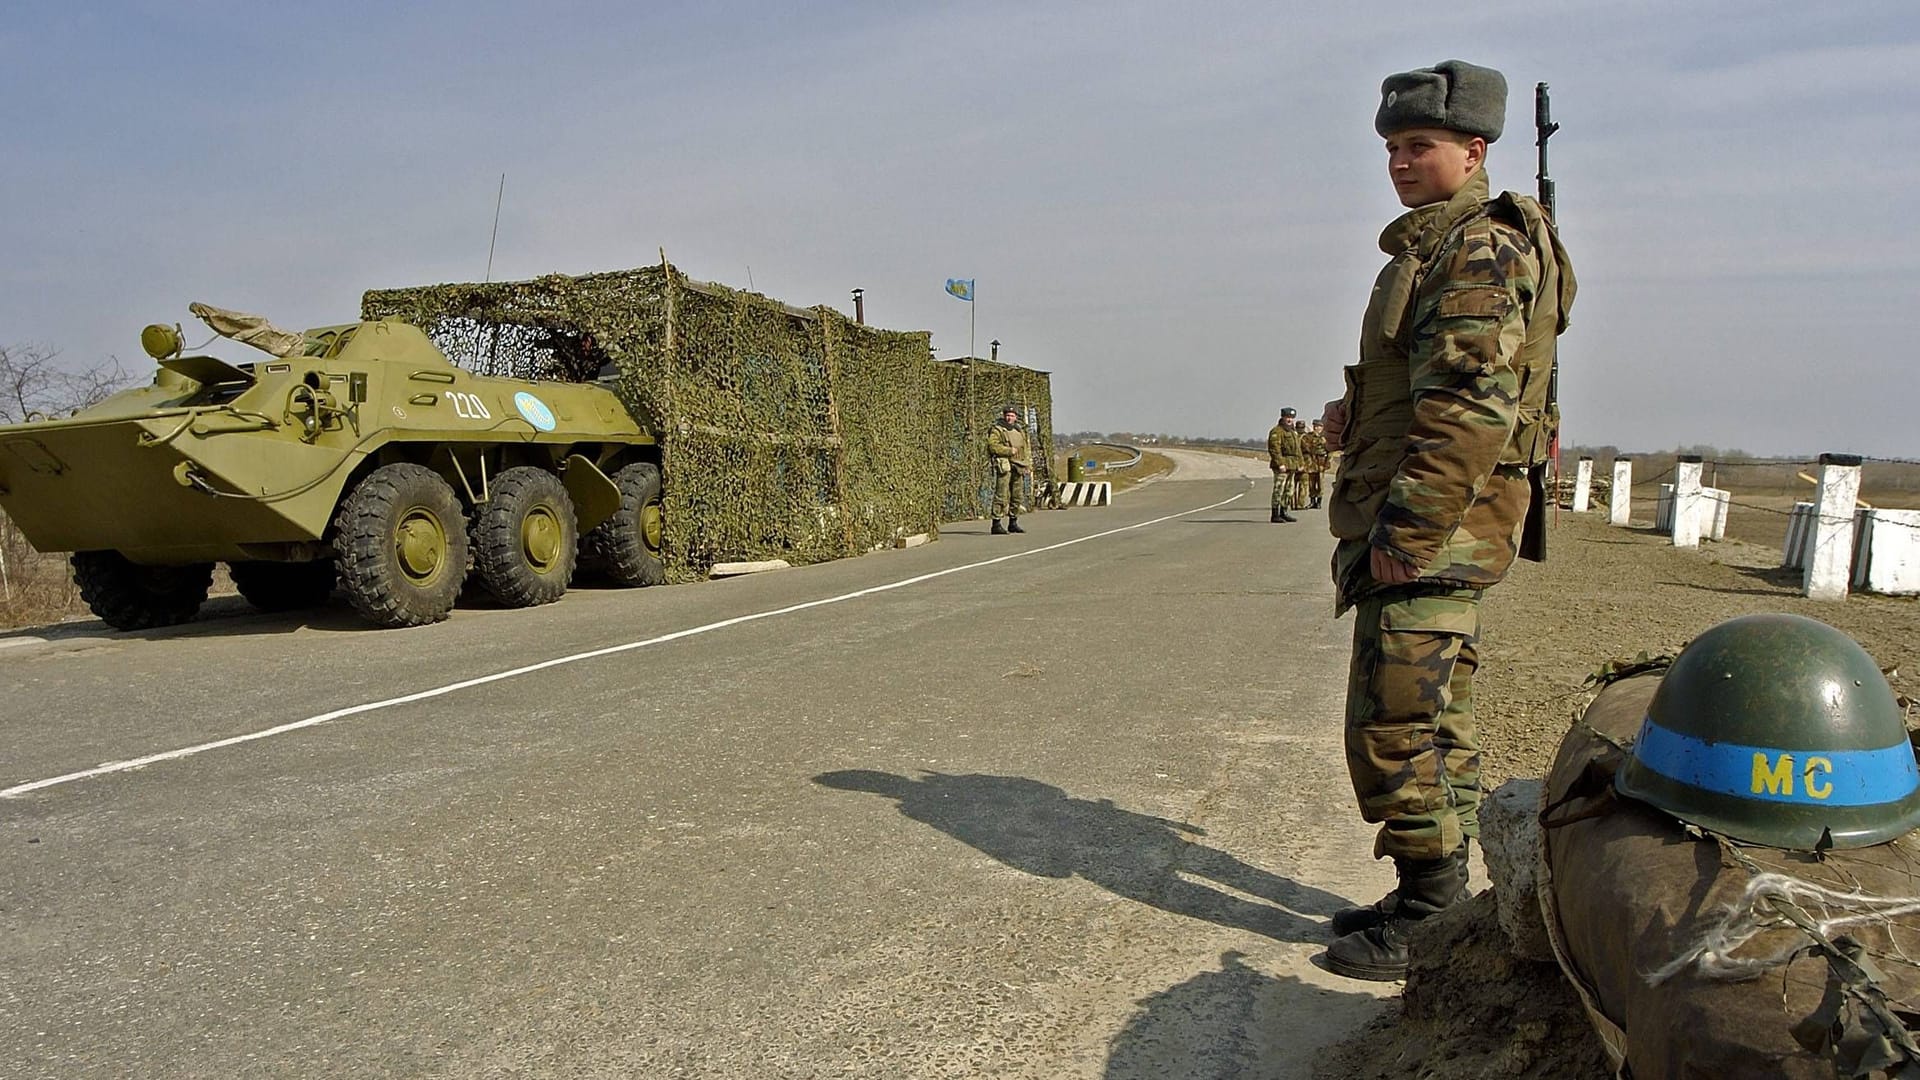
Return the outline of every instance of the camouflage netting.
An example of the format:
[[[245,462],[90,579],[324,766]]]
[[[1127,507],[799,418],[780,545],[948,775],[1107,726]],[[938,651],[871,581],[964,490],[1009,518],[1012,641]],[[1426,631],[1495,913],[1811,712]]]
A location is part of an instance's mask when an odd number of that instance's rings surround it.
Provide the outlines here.
[[[887,331],[859,325],[829,307],[795,308],[757,294],[690,280],[666,263],[629,271],[485,284],[451,284],[366,292],[362,318],[399,318],[425,329],[455,363],[478,374],[577,381],[610,377],[638,420],[658,433],[662,444],[668,568],[674,580],[696,579],[718,562],[782,558],[798,564],[860,553],[903,535],[929,531],[941,521],[982,516],[991,495],[992,475],[985,451],[986,431],[1008,401],[1023,408],[1034,443],[1034,503],[1049,490],[1052,442],[1049,375],[987,360],[930,361],[928,333]]]

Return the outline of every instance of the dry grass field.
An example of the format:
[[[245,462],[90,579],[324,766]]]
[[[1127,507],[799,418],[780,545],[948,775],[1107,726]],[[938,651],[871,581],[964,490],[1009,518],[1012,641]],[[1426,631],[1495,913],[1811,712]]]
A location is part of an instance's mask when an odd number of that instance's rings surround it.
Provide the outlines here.
[[[1105,466],[1128,459],[1130,454],[1110,446],[1095,445],[1074,447],[1058,452],[1055,457],[1053,475],[1062,478],[1067,477],[1067,462],[1072,457],[1101,462],[1101,470],[1087,473],[1085,479],[1111,481],[1116,491],[1123,490],[1150,478],[1167,475],[1173,468],[1172,462],[1165,456],[1144,450],[1139,464],[1126,469],[1108,471]]]

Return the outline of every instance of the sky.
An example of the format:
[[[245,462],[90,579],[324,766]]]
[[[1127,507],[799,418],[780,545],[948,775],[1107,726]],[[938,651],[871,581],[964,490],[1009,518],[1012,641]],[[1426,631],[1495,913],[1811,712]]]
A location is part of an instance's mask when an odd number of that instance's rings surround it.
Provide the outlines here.
[[[140,372],[139,328],[152,321],[191,323],[189,301],[258,312],[289,328],[351,321],[363,289],[483,278],[502,179],[494,279],[627,268],[669,259],[691,276],[850,312],[849,289],[864,288],[869,323],[932,332],[941,357],[967,353],[969,309],[942,291],[948,277],[976,280],[977,352],[1053,372],[1054,427],[1260,438],[1284,404],[1310,414],[1339,393],[1380,254],[1378,232],[1399,213],[1371,121],[1384,75],[1457,57],[1503,70],[1511,88],[1506,132],[1489,155],[1494,188],[1533,191],[1532,85],[1551,83],[1561,226],[1581,287],[1561,349],[1566,441],[1647,451],[1696,444],[1793,455],[1838,451],[1920,459],[1914,320],[1920,309],[1920,228],[1905,189],[1920,173],[1920,6],[1904,0],[1809,3],[1486,0],[1437,13],[1433,4],[855,2],[647,4],[89,2],[13,0],[0,40],[0,346],[44,345],[78,368],[112,358]]]

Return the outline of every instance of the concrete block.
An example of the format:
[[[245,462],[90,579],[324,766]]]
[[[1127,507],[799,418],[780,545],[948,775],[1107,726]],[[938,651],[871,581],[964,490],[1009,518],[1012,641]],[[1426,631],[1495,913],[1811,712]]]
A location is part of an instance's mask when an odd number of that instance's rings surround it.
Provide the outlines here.
[[[1630,524],[1631,506],[1632,462],[1627,458],[1617,458],[1613,464],[1613,479],[1610,493],[1609,524],[1615,526],[1626,526]]]
[[[1860,457],[1848,455],[1823,454],[1816,498],[1816,508],[1810,550],[1805,568],[1803,591],[1808,598],[1824,600],[1844,600],[1851,586],[1857,496],[1860,483]]]
[[[1656,531],[1670,535],[1672,531],[1674,504],[1674,485],[1669,483],[1660,485],[1656,500],[1655,517],[1655,525]]]
[[[1920,595],[1920,510],[1873,509],[1861,511],[1857,522],[1859,539],[1856,546],[1854,585],[1867,591],[1888,595]]]
[[[1676,463],[1671,531],[1673,546],[1680,548],[1698,548],[1702,533],[1701,527],[1703,514],[1701,508],[1703,499],[1701,479],[1702,463],[1699,457],[1683,457]]]
[[[1783,546],[1783,568],[1805,569],[1807,552],[1811,536],[1815,505],[1810,502],[1797,502],[1790,514],[1787,534]]]
[[[1593,459],[1589,457],[1582,457],[1577,460],[1575,484],[1571,510],[1575,512],[1587,512],[1590,506],[1593,472]]]
[[[1697,508],[1701,514],[1700,533],[1703,538],[1719,541],[1724,540],[1731,501],[1731,493],[1724,489],[1710,487],[1702,489],[1702,499]]]
[[[776,559],[763,561],[715,563],[709,572],[711,578],[731,577],[791,568],[786,560]]]
[[[1059,505],[1063,507],[1076,506],[1110,506],[1112,502],[1112,483],[1108,481],[1070,481],[1059,484],[1058,495]]]
[[[1537,895],[1537,869],[1540,856],[1540,828],[1538,817],[1542,782],[1532,779],[1513,779],[1504,784],[1484,798],[1479,813],[1485,862],[1496,900],[1500,924],[1516,956],[1529,961],[1554,962]]]

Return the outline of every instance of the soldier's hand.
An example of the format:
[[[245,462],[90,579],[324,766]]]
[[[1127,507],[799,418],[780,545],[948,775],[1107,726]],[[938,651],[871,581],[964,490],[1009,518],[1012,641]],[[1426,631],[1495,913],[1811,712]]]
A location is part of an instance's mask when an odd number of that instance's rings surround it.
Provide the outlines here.
[[[1323,436],[1326,440],[1329,452],[1342,450],[1342,437],[1348,418],[1347,408],[1343,400],[1335,400],[1326,403],[1323,410]]]
[[[1409,583],[1419,578],[1420,568],[1391,554],[1379,547],[1372,547],[1370,554],[1370,575],[1378,582],[1388,585],[1397,585]]]

